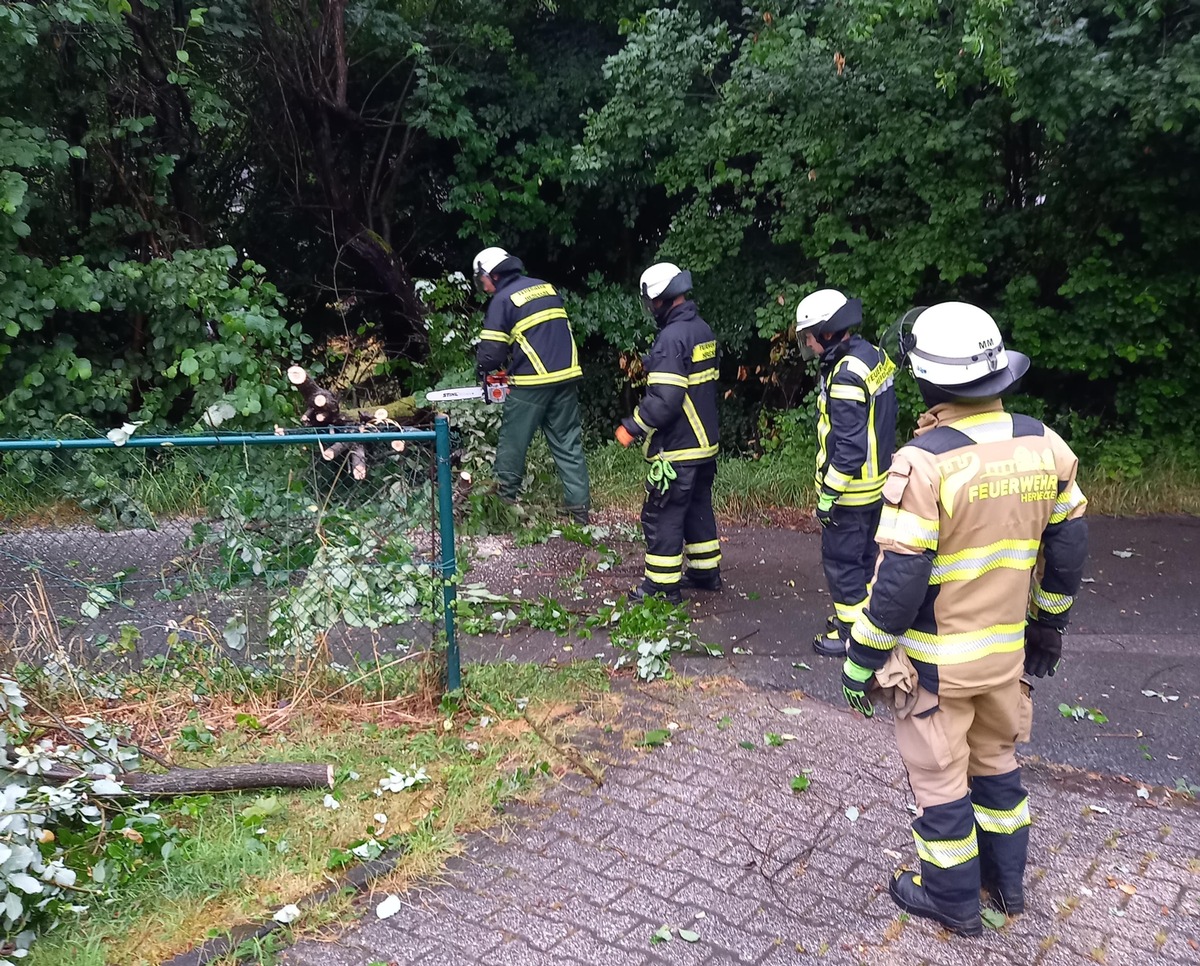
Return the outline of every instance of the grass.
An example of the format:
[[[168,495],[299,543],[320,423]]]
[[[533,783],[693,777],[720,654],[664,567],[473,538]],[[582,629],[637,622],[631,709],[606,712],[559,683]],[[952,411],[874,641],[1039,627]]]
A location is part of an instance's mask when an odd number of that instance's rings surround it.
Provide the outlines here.
[[[0,473],[0,504],[7,519],[27,524],[62,525],[79,521],[121,499],[154,515],[174,516],[199,512],[218,501],[230,479],[244,485],[249,474],[281,477],[287,473],[279,464],[284,454],[255,453],[253,462],[246,463],[240,451],[151,453],[131,450],[127,452],[30,454],[25,457],[37,464],[34,482],[25,483],[18,472]],[[1107,460],[1104,450],[1081,450],[1080,484],[1089,498],[1090,513],[1103,515],[1200,514],[1200,467],[1173,452],[1159,454],[1152,462]],[[773,511],[808,512],[814,500],[811,469],[805,461],[722,457],[714,487],[714,504],[719,515],[751,523]],[[638,447],[625,449],[611,441],[587,453],[594,506],[636,513],[643,503],[645,465]],[[547,446],[539,434],[529,451],[528,465],[532,472],[524,498],[529,505],[556,506],[561,491]]]
[[[1097,515],[1134,516],[1157,514],[1200,514],[1200,467],[1166,453],[1155,462],[1127,473],[1106,471],[1082,458],[1079,482],[1089,501],[1089,513]],[[811,510],[814,504],[813,476],[806,466],[799,469],[768,458],[758,460],[721,457],[713,493],[716,512],[728,518],[751,521],[773,509]],[[640,509],[643,495],[644,461],[636,449],[625,450],[613,442],[587,454],[594,505],[634,512]]]
[[[717,513],[728,518],[752,520],[770,510],[779,509],[812,508],[812,472],[797,472],[785,464],[767,459],[721,458],[713,490],[714,507]],[[614,442],[588,453],[593,505],[633,512],[640,510],[644,498],[645,462],[638,448],[624,449]]]
[[[565,759],[532,730],[529,719],[558,746],[574,726],[571,714],[580,702],[595,703],[607,688],[607,675],[600,665],[589,662],[551,671],[534,665],[507,664],[469,667],[462,694],[438,701],[423,696],[419,671],[398,669],[387,688],[401,698],[380,701],[367,692],[343,692],[338,702],[298,699],[290,712],[275,693],[242,696],[235,707],[225,695],[208,699],[197,712],[216,739],[204,754],[176,754],[176,764],[200,767],[260,760],[331,762],[336,768],[335,809],[325,806],[327,790],[255,792],[193,796],[157,804],[165,820],[186,832],[186,839],[164,865],[125,885],[113,904],[103,905],[36,942],[29,964],[37,966],[157,963],[240,922],[261,920],[327,883],[348,850],[372,837],[385,848],[406,850],[396,870],[377,887],[394,892],[414,878],[433,876],[460,847],[464,835],[500,821],[505,801],[536,796],[544,775],[565,771]],[[376,783],[392,768],[402,772],[424,766],[431,780],[408,791],[375,795]],[[347,899],[340,905],[307,913],[290,926],[295,932],[343,922],[352,913]],[[163,718],[132,706],[135,713],[163,728]],[[166,708],[170,696],[162,693],[156,699]]]

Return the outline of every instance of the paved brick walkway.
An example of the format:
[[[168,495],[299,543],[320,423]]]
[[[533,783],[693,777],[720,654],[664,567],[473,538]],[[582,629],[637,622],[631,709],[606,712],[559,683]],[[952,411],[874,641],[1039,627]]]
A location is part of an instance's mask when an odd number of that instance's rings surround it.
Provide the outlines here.
[[[284,961],[305,966],[388,964],[585,964],[607,966],[650,964],[894,964],[898,966],[1065,966],[1072,964],[1200,964],[1200,808],[1155,789],[1143,800],[1134,784],[1072,772],[1026,768],[1035,819],[1027,887],[1027,914],[977,940],[951,938],[920,919],[901,923],[883,884],[900,859],[913,862],[908,790],[887,721],[859,721],[828,704],[730,686],[716,689],[628,694],[623,717],[628,734],[677,722],[671,745],[635,754],[617,749],[615,735],[590,753],[611,758],[603,789],[572,775],[537,808],[521,810],[499,835],[476,836],[439,885],[408,893],[398,915],[380,922],[371,911],[334,942],[303,942],[289,951]],[[650,944],[651,935],[664,924],[693,931],[700,940]],[[791,778],[808,768],[811,785],[799,795],[790,790]],[[768,748],[766,733],[797,736]]]

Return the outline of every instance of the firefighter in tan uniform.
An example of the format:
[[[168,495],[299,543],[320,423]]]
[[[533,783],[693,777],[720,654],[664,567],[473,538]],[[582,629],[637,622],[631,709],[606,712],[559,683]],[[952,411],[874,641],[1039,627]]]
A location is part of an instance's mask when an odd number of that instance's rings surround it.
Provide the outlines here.
[[[1033,706],[1021,671],[1038,677],[1054,673],[1061,655],[1061,636],[1080,583],[1087,550],[1086,501],[1076,482],[1077,458],[1058,435],[1033,418],[1005,412],[1000,399],[1028,369],[1029,358],[1005,348],[996,324],[985,311],[964,303],[944,303],[921,311],[900,341],[929,410],[920,418],[915,438],[896,453],[883,492],[885,503],[877,539],[881,554],[867,604],[853,628],[841,683],[850,706],[870,716],[872,687],[884,687],[896,711],[896,738],[919,809],[913,827],[921,874],[900,869],[889,884],[893,900],[906,912],[936,920],[961,935],[981,934],[980,888],[1008,915],[1024,912],[1023,886],[1031,811],[1013,748],[1029,737]]]

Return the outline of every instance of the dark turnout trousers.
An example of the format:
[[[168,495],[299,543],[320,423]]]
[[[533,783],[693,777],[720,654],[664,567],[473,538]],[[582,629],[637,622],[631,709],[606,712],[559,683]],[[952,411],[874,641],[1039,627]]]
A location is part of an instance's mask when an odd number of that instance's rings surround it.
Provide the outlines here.
[[[712,487],[716,472],[716,460],[709,460],[702,463],[675,465],[676,478],[671,482],[665,497],[649,491],[643,507],[641,518],[646,544],[643,590],[647,593],[667,594],[677,590],[683,575],[685,554],[688,569],[698,584],[714,583],[718,579],[721,556],[712,499]]]
[[[514,501],[520,492],[525,473],[527,450],[536,432],[541,429],[545,436],[562,482],[566,508],[577,513],[585,512],[589,505],[589,478],[582,445],[581,420],[577,381],[543,386],[513,386],[505,403],[494,465],[500,496]]]

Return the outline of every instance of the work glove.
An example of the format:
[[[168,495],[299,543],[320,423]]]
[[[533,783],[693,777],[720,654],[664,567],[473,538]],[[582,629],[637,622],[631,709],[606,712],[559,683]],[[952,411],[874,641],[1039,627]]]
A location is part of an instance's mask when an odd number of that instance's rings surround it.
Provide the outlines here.
[[[833,510],[837,494],[827,489],[822,489],[819,496],[814,516],[823,528],[839,526],[833,518]]]
[[[867,694],[867,688],[875,673],[872,669],[865,668],[848,657],[843,666],[841,678],[844,698],[851,709],[860,713],[869,718],[873,716],[874,711],[873,704]]]
[[[1047,675],[1054,676],[1061,660],[1062,650],[1062,630],[1054,628],[1037,621],[1030,620],[1027,625],[1025,635],[1025,657],[1024,666],[1026,673],[1040,678]]]
[[[615,438],[622,446],[627,448],[636,441],[634,436],[628,431],[624,425],[618,425],[615,431]]]

